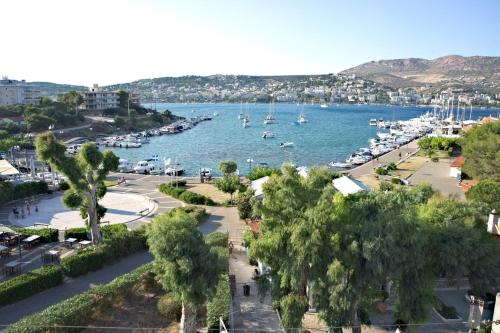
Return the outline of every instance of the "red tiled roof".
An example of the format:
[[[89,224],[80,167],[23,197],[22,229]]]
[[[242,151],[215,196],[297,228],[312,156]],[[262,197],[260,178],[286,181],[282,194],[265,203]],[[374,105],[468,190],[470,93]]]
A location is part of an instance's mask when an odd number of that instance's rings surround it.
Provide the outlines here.
[[[465,161],[463,157],[461,156],[458,157],[452,162],[451,167],[459,167],[464,164]]]

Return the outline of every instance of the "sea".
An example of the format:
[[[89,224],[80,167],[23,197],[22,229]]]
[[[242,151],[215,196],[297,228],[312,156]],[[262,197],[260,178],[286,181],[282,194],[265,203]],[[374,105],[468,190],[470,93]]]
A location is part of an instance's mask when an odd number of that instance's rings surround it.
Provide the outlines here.
[[[246,174],[252,168],[260,164],[278,167],[287,161],[299,166],[327,165],[331,161],[343,161],[352,153],[362,147],[367,147],[369,138],[376,137],[376,133],[388,131],[369,126],[369,119],[400,120],[407,120],[433,110],[431,107],[409,107],[374,105],[330,104],[326,109],[318,105],[276,104],[208,104],[157,103],[143,105],[146,107],[155,108],[159,111],[169,110],[174,114],[185,117],[204,116],[211,116],[213,120],[201,122],[191,129],[177,134],[152,137],[150,143],[144,145],[140,148],[112,148],[116,155],[133,163],[158,155],[161,160],[169,158],[178,161],[184,168],[188,176],[198,175],[200,168],[211,168],[216,175],[221,160],[235,160],[241,174]],[[496,116],[499,109],[472,109],[472,120],[492,114]],[[274,124],[264,124],[264,120],[271,107],[276,120]],[[250,127],[244,128],[238,116],[242,112],[250,118]],[[299,125],[297,120],[302,111],[309,122]],[[262,139],[263,131],[271,131],[275,137],[268,139]],[[280,148],[281,142],[293,142],[293,148]],[[466,120],[470,117],[470,109],[465,112]]]

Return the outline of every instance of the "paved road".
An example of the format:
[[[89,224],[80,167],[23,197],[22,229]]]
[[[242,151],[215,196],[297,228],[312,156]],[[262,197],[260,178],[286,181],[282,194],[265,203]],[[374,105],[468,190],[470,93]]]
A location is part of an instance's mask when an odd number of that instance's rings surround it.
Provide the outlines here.
[[[401,152],[401,159],[406,158],[407,154],[412,154],[418,150],[417,139],[411,142],[378,158],[357,167],[347,172],[353,177],[357,177],[365,175],[369,175],[373,173],[373,169],[380,164],[387,164],[391,162],[398,163],[396,162],[400,161],[399,155]]]
[[[465,196],[463,191],[459,184],[458,180],[449,176],[450,162],[448,159],[444,159],[436,162],[427,161],[421,168],[408,178],[408,182],[412,185],[415,185],[423,183],[431,184],[433,188],[445,196],[450,196],[461,200],[465,200]]]

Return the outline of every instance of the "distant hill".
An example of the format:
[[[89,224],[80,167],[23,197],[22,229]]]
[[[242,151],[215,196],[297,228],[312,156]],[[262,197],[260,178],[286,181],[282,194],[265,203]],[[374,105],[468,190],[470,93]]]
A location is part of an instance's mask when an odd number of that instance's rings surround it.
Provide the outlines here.
[[[431,60],[415,58],[373,61],[340,72],[344,74],[354,74],[392,88],[421,87],[421,86],[462,88],[466,90],[479,90],[492,93],[500,93],[500,57],[474,56],[470,57],[466,57],[455,55],[450,55]]]
[[[42,96],[50,96],[54,97],[61,93],[64,93],[70,91],[84,91],[88,89],[83,86],[72,85],[66,84],[62,84],[47,82],[27,82],[27,85],[40,90]]]

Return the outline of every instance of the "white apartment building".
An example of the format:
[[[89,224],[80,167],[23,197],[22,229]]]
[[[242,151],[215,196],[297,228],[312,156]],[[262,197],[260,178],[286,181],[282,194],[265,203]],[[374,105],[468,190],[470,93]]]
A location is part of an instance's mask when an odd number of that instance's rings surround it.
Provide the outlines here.
[[[15,80],[11,80],[4,76],[0,81],[0,105],[28,104],[37,104],[40,100],[40,91],[27,86],[25,80],[19,81]]]
[[[94,84],[88,91],[84,93],[84,101],[86,110],[101,110],[119,107],[119,97],[117,92],[105,91],[100,90],[98,84]]]

